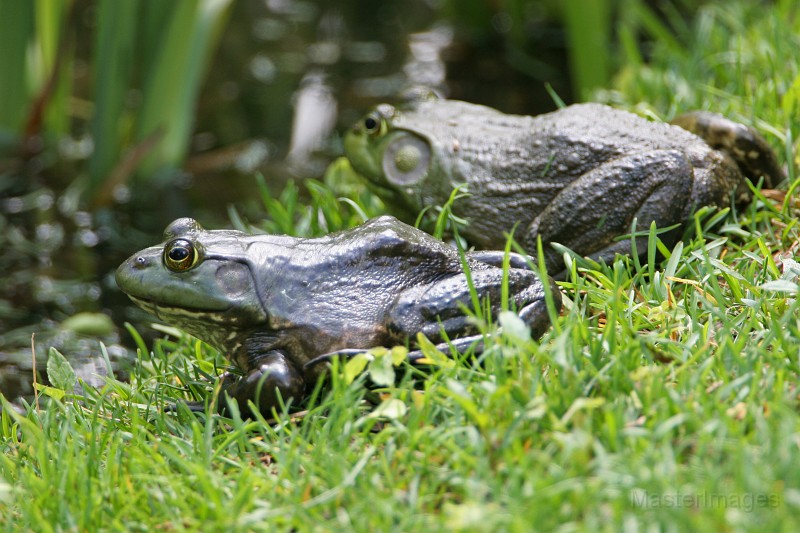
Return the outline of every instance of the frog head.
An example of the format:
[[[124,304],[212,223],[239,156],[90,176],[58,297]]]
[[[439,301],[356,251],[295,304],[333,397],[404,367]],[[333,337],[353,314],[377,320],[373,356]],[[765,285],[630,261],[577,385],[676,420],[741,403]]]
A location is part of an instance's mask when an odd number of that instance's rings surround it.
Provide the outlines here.
[[[344,145],[345,154],[354,170],[365,178],[369,186],[395,211],[402,217],[413,219],[424,206],[436,203],[436,192],[443,190],[447,195],[452,188],[448,178],[451,156],[446,148],[448,135],[442,135],[442,128],[446,128],[446,117],[426,115],[432,109],[423,100],[413,102],[401,108],[386,104],[378,105],[352,126],[345,136]],[[440,117],[445,124],[437,124]]]
[[[236,349],[241,337],[255,327],[266,322],[267,316],[259,296],[251,262],[247,253],[249,235],[236,231],[205,231],[194,219],[182,218],[169,225],[164,232],[164,243],[140,251],[124,262],[116,272],[116,284],[140,307],[154,314],[166,323],[177,326],[221,349],[231,351]]]

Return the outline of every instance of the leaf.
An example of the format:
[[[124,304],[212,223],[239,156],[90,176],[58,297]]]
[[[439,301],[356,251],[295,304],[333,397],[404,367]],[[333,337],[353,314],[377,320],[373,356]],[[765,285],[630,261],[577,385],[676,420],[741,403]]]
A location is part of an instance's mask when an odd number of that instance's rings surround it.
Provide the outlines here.
[[[763,283],[760,288],[767,291],[780,292],[792,294],[796,294],[798,291],[798,284],[794,282],[787,280],[781,279],[773,280]]]
[[[63,391],[72,391],[77,381],[76,374],[68,361],[60,352],[53,347],[51,347],[48,354],[47,367],[47,372],[48,378],[54,387]]]
[[[29,67],[27,59],[29,55],[28,51],[34,34],[34,2],[0,2],[0,34],[2,38],[3,52],[0,56],[0,70],[3,74],[0,78],[0,129],[9,130],[15,133],[19,132],[22,128],[29,105],[29,95],[26,75],[26,71]]]
[[[345,383],[350,384],[354,381],[357,376],[361,374],[366,367],[369,361],[371,361],[373,357],[370,353],[364,352],[351,357],[345,364],[344,369],[344,377]]]
[[[531,340],[530,328],[515,312],[505,310],[498,315],[498,321],[500,324],[505,335],[516,340],[525,342]]]
[[[385,418],[394,420],[403,417],[407,412],[407,407],[404,402],[396,398],[390,398],[385,400],[375,408],[372,412],[367,415],[367,418]]]
[[[120,158],[125,137],[120,128],[120,119],[124,114],[126,98],[129,98],[130,83],[135,63],[135,47],[139,6],[138,2],[128,0],[123,2],[102,2],[97,5],[95,22],[96,26],[93,64],[96,71],[93,91],[95,109],[90,126],[94,148],[89,164],[90,186],[92,190],[99,189],[101,185]]]
[[[371,380],[378,386],[388,386],[394,384],[395,380],[395,373],[392,359],[388,351],[386,351],[382,354],[377,356],[369,363],[369,368],[368,368]]]
[[[114,329],[114,323],[108,315],[101,313],[80,312],[66,319],[61,323],[60,328],[67,331],[71,331],[81,335],[94,336],[108,335],[113,333]]]
[[[159,130],[164,130],[164,134],[159,143],[143,161],[140,167],[140,175],[147,176],[164,167],[178,166],[186,154],[195,117],[193,110],[197,101],[204,73],[212,53],[218,42],[229,12],[230,0],[189,0],[180,2],[158,2],[145,4],[146,8],[155,10],[166,17],[155,54],[151,56],[152,61],[142,61],[147,68],[146,79],[142,93],[142,104],[137,117],[136,140],[142,140]]]
[[[590,2],[578,0],[568,0],[561,3],[564,23],[570,51],[570,73],[573,80],[573,89],[580,98],[587,98],[593,89],[604,86],[608,80],[610,69],[609,55],[606,51],[609,45],[611,31],[613,27],[611,23],[611,3],[607,0],[597,0]]]
[[[353,168],[346,156],[341,156],[329,164],[325,172],[323,179],[325,183],[337,182],[348,182],[363,179]]]
[[[417,342],[424,357],[416,361],[422,364],[440,366],[446,368],[451,368],[455,366],[455,362],[445,354],[438,349],[423,333],[417,333]]]
[[[796,279],[800,274],[800,263],[791,258],[787,258],[782,261],[782,266],[783,274],[782,278],[788,280]]]
[[[395,346],[390,350],[389,357],[391,358],[393,366],[398,366],[404,362],[408,360],[408,350],[403,346]]]
[[[60,401],[65,397],[66,393],[65,391],[60,389],[48,386],[36,382],[35,386],[36,390],[37,390],[54,399]]]

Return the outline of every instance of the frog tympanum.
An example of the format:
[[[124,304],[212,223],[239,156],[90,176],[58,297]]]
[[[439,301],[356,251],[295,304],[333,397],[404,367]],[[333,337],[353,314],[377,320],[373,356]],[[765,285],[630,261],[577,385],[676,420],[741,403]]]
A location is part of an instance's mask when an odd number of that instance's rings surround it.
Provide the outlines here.
[[[432,97],[414,99],[403,107],[380,104],[352,127],[344,140],[345,154],[352,166],[385,201],[388,208],[403,219],[414,220],[423,208],[445,204],[456,186],[465,188],[467,194],[452,205],[453,213],[469,223],[459,230],[474,246],[485,249],[502,249],[510,232],[529,253],[535,253],[539,236],[545,244],[545,261],[550,273],[562,269],[562,256],[546,243],[559,242],[581,255],[606,260],[631,251],[630,233],[635,218],[637,231],[646,235],[652,221],[660,228],[678,227],[661,238],[673,242],[680,234],[680,227],[699,206],[725,206],[749,202],[751,194],[744,178],[772,187],[784,177],[773,151],[755,130],[710,113],[691,113],[673,121],[680,126],[648,121],[634,114],[598,104],[572,105],[548,114],[533,117],[508,115],[484,106]],[[645,235],[636,241],[638,251],[647,250]]]
[[[222,378],[222,390],[243,407],[251,400],[266,417],[283,400],[300,399],[313,384],[326,365],[312,364],[322,355],[355,349],[403,344],[421,332],[437,344],[449,339],[462,351],[479,339],[466,310],[471,307],[470,284],[483,304],[488,299],[492,314],[500,312],[502,286],[507,283],[509,304],[530,327],[533,336],[540,336],[549,325],[543,282],[526,265],[526,257],[512,253],[509,258],[510,267],[504,275],[503,252],[467,252],[464,256],[472,282],[468,281],[458,250],[390,216],[382,216],[353,229],[316,238],[248,234],[230,230],[204,230],[193,218],[176,219],[165,231],[163,244],[139,251],[120,266],[116,274],[117,284],[135,303],[167,323],[177,326],[223,351],[245,375],[227,374]],[[560,293],[552,286],[553,301],[560,308]]]

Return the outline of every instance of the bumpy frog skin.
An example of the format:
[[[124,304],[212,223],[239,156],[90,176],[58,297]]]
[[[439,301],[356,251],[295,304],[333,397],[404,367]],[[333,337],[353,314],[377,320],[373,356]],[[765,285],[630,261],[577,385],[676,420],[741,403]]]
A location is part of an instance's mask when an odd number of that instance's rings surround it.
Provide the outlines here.
[[[138,252],[119,267],[116,274],[117,285],[137,304],[165,322],[181,328],[223,351],[245,375],[226,374],[221,388],[243,408],[251,399],[267,418],[280,400],[300,399],[325,368],[313,361],[325,354],[401,344],[422,332],[436,344],[452,338],[457,349],[462,351],[479,339],[463,309],[471,307],[470,288],[457,250],[388,215],[367,222],[354,229],[314,239],[267,235],[250,235],[236,231],[207,231],[189,217],[174,221],[165,231],[164,243]],[[509,302],[538,338],[549,326],[544,287],[535,273],[527,269],[525,257],[512,253],[507,277]],[[473,252],[465,254],[474,287],[481,301],[489,300],[492,314],[499,312],[503,282],[503,252]],[[551,285],[556,306],[560,308],[560,293]]]
[[[345,138],[345,154],[354,168],[402,219],[413,220],[424,207],[445,204],[454,188],[465,185],[469,195],[454,202],[453,213],[469,222],[460,232],[476,247],[500,250],[516,224],[515,238],[529,253],[535,253],[537,239],[560,243],[582,255],[609,260],[617,253],[630,254],[631,240],[618,238],[629,234],[635,217],[638,231],[647,230],[653,220],[662,229],[685,222],[698,207],[747,203],[751,196],[744,177],[771,187],[784,177],[771,148],[754,130],[710,113],[694,113],[675,119],[682,127],[647,121],[639,116],[598,104],[575,105],[536,117],[507,115],[487,107],[454,100],[421,98],[400,109],[383,103],[354,125]],[[558,272],[563,265],[559,253],[545,245],[546,264],[549,272]],[[646,250],[646,236],[637,240],[637,250]],[[677,230],[661,237],[668,242],[679,236]]]

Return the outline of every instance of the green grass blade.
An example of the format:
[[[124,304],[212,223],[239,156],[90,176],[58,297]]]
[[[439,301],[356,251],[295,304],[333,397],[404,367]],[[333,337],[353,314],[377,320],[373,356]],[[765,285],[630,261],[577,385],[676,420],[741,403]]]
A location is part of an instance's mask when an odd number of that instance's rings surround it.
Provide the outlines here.
[[[29,105],[29,88],[27,82],[27,70],[26,63],[28,47],[32,38],[34,29],[34,4],[26,0],[0,0],[0,69],[0,103],[0,129],[16,134],[20,133]]]
[[[566,0],[562,3],[564,24],[567,31],[573,90],[578,99],[587,99],[591,91],[606,84],[610,74],[609,50],[611,25],[611,3],[606,0],[596,0],[589,2],[581,0]]]
[[[148,175],[161,168],[178,166],[187,152],[194,114],[194,108],[199,92],[201,80],[226,18],[231,0],[189,0],[169,4],[172,8],[168,25],[162,36],[160,51],[149,71],[143,94],[143,103],[137,130],[137,140],[142,140],[157,131],[164,130],[164,136],[152,152],[143,162],[140,168],[141,174]]]
[[[100,186],[119,159],[123,145],[123,137],[120,126],[120,120],[124,111],[125,99],[131,83],[131,75],[135,62],[135,44],[139,3],[135,0],[120,2],[101,2],[97,7],[97,30],[95,38],[95,68],[94,95],[95,109],[90,128],[94,142],[94,150],[89,165],[89,191],[94,191]]]
[[[35,7],[36,48],[37,52],[36,93],[44,92],[44,132],[60,137],[69,133],[70,119],[69,104],[72,88],[72,74],[74,47],[72,42],[67,43],[63,36],[72,2],[55,2],[48,0],[36,0]]]

